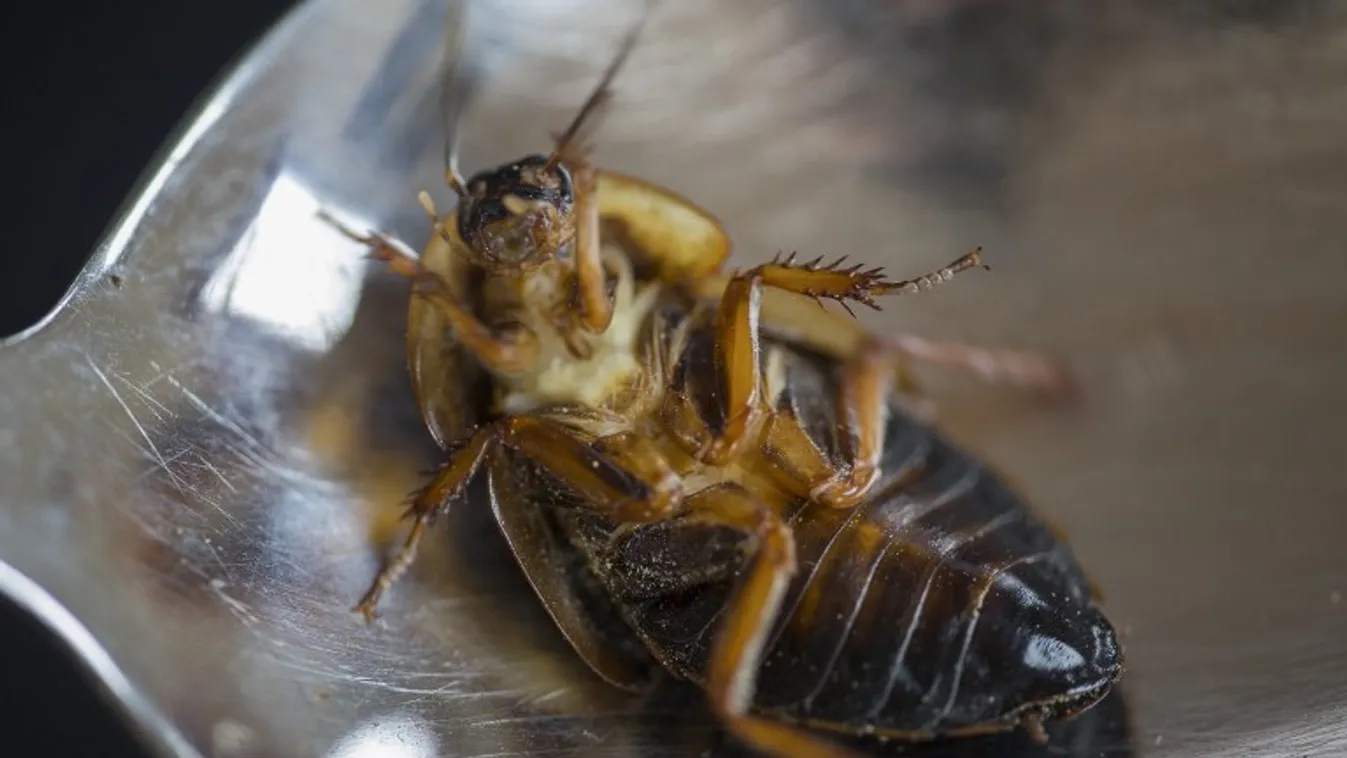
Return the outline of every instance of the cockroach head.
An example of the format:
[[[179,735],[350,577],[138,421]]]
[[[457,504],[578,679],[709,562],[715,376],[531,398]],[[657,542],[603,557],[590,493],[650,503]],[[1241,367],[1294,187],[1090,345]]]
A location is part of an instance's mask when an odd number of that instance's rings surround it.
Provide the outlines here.
[[[571,176],[561,164],[549,166],[547,156],[535,155],[476,174],[466,182],[466,193],[459,205],[457,217],[460,235],[484,267],[499,271],[521,270],[544,262],[554,257],[573,239],[575,226],[573,212],[574,197]]]

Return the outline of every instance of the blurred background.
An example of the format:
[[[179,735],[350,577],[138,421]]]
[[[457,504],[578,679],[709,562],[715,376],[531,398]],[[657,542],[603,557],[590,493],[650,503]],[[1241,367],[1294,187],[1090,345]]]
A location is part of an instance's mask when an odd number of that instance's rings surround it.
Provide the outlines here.
[[[137,181],[180,120],[228,64],[294,4],[285,0],[233,0],[229,3],[152,0],[124,3],[73,0],[61,3],[30,3],[7,20],[6,44],[0,46],[0,76],[6,115],[3,126],[10,168],[5,253],[0,256],[0,340],[32,326],[51,310],[66,290]],[[0,719],[5,755],[92,756],[139,758],[146,755],[46,629],[0,597]]]
[[[895,79],[921,105],[901,146],[864,130],[841,149],[871,172],[897,171],[948,206],[991,208],[1031,196],[1027,225],[1048,237],[1067,213],[1107,244],[1139,251],[1201,227],[1202,254],[1174,261],[1187,283],[1205,265],[1218,277],[1222,245],[1267,245],[1267,256],[1283,256],[1298,282],[1323,276],[1321,291],[1340,286],[1331,272],[1295,271],[1296,254],[1309,248],[1326,261],[1337,229],[1328,217],[1347,209],[1341,193],[1347,113],[1340,76],[1347,34],[1334,0],[1039,0],[848,0],[829,18],[879,60],[897,62]],[[7,253],[0,258],[0,337],[35,324],[55,304],[164,140],[217,74],[292,4],[281,2],[99,4],[84,2],[36,5],[11,19],[3,69],[13,184]],[[1296,603],[1306,620],[1322,621],[1347,591],[1347,578],[1323,570],[1333,517],[1310,523],[1314,504],[1300,504],[1302,523],[1273,525],[1278,503],[1271,497],[1231,516],[1218,503],[1133,527],[1155,554],[1186,555],[1207,571],[1194,582],[1156,583],[1156,562],[1104,548],[1095,564],[1116,574],[1125,610],[1153,611],[1147,635],[1178,715],[1195,730],[1223,730],[1222,716],[1238,711],[1261,723],[1288,723],[1287,732],[1266,729],[1262,755],[1328,756],[1326,739],[1287,753],[1280,744],[1313,697],[1296,701],[1299,685],[1280,680],[1276,660],[1318,663],[1341,645],[1328,641],[1299,653],[1282,611]],[[0,603],[0,715],[19,755],[137,755],[134,745],[39,626]],[[1309,330],[1292,302],[1265,324],[1255,315],[1214,323],[1210,311],[1166,314],[1180,337],[1131,347],[1151,364],[1127,363],[1151,383],[1204,335],[1214,343],[1245,327],[1310,354],[1330,327]],[[1259,585],[1263,598],[1284,598],[1286,607],[1245,607],[1238,598],[1267,568],[1221,557],[1221,544],[1255,544],[1266,538],[1270,555],[1304,558],[1312,573],[1278,562],[1295,583]],[[1156,30],[1158,55],[1137,59],[1135,79],[1116,72],[1135,64],[1113,58],[1116,40],[1142,28]],[[1227,366],[1232,374],[1257,368],[1271,377],[1260,388],[1278,394],[1298,385],[1296,366],[1267,366],[1265,355]],[[1294,459],[1297,445],[1328,455],[1308,434],[1245,444],[1250,455],[1281,450]],[[1062,255],[1058,284],[1108,275]],[[1209,444],[1210,420],[1194,416],[1175,447]],[[1166,286],[1163,266],[1146,278],[1119,263],[1126,286]],[[1116,208],[1153,210],[1144,223],[1111,230]],[[999,180],[1015,170],[1029,177],[1024,195],[998,194]],[[1257,670],[1261,659],[1271,664],[1242,678],[1209,677],[1211,665]],[[1260,195],[1264,176],[1296,189],[1271,200]],[[907,106],[898,95],[876,90],[874,110]],[[1082,177],[1122,177],[1117,186],[1081,188]],[[1299,539],[1319,544],[1317,564],[1295,551]],[[1077,132],[1059,146],[1053,129],[1068,121]],[[1230,458],[1253,481],[1257,460]],[[1187,637],[1166,634],[1165,621],[1188,625]],[[1167,102],[1172,115],[1128,110]],[[1216,608],[1226,615],[1194,621],[1195,609]],[[1260,644],[1239,646],[1241,629],[1252,629]],[[1286,469],[1266,475],[1275,497]],[[1332,500],[1326,477],[1312,494]],[[1253,219],[1221,227],[1234,212]],[[1108,124],[1125,120],[1130,131],[1121,135]],[[1237,270],[1226,281],[1257,279]],[[1290,470],[1291,487],[1309,480]],[[1263,240],[1249,240],[1250,228],[1267,233]],[[1063,91],[1092,95],[1067,102]],[[1245,128],[1222,128],[1252,115]],[[1092,527],[1104,532],[1127,518]]]

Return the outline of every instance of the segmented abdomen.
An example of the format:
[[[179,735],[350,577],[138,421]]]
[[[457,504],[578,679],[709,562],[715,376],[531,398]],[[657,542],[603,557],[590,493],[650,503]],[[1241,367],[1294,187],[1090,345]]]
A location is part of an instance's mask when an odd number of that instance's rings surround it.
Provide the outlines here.
[[[893,437],[886,457],[894,464],[875,495],[850,512],[808,507],[809,517],[794,521],[800,570],[785,600],[783,619],[768,642],[757,703],[802,718],[899,731],[939,731],[995,721],[1023,704],[1048,699],[1094,679],[1088,664],[1073,675],[1070,651],[1094,648],[1098,614],[1093,610],[1087,582],[1068,547],[1057,539],[998,478],[977,462],[919,426],[899,418],[888,426]],[[1043,681],[1044,666],[1058,671]]]
[[[895,405],[888,419],[882,478],[870,497],[853,509],[837,510],[801,502],[788,511],[797,546],[798,571],[785,596],[781,618],[767,640],[755,698],[757,707],[791,720],[822,722],[857,732],[943,732],[1014,722],[1025,709],[1047,716],[1092,704],[1115,678],[1121,660],[1113,629],[1095,606],[1087,580],[1072,553],[995,473]],[[634,623],[658,654],[687,677],[702,679],[732,582],[719,580],[688,591],[631,603]],[[821,375],[793,370],[793,411],[817,437],[832,427],[832,393]]]

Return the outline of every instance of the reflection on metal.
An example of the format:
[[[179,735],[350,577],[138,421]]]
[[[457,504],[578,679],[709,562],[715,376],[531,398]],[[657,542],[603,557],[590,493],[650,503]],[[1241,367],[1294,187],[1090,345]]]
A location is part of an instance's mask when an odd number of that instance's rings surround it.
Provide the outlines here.
[[[256,216],[231,253],[207,281],[201,295],[205,308],[254,321],[264,330],[292,342],[304,349],[321,353],[344,335],[354,317],[362,285],[364,248],[317,217],[322,209],[350,228],[359,230],[371,227],[368,220],[326,205],[295,175],[283,172],[276,177]]]
[[[363,724],[339,740],[327,754],[327,758],[435,758],[440,755],[435,734],[424,721],[414,717],[403,717],[395,715]]]
[[[1347,754],[1346,480],[1341,476],[1341,438],[1347,422],[1345,217],[1329,198],[1347,197],[1347,59],[1340,54],[1347,4],[1282,0],[1295,13],[1253,13],[1254,3],[1071,3],[687,0],[662,3],[622,79],[596,148],[602,163],[668,185],[721,215],[735,236],[736,266],[785,250],[862,258],[901,276],[981,243],[993,272],[863,315],[875,328],[1057,351],[1079,371],[1084,400],[1071,411],[1041,409],[1014,395],[922,373],[950,433],[1010,476],[1073,541],[1124,632],[1130,668],[1122,693],[1053,733],[1047,748],[1012,739],[867,750],[916,758],[1322,757]],[[414,196],[424,187],[445,205],[438,119],[419,120],[440,60],[420,41],[405,55],[388,54],[435,0],[311,0],[251,56],[183,136],[54,318],[0,349],[0,586],[63,637],[163,756],[632,756],[735,755],[694,689],[671,684],[640,700],[597,681],[553,628],[479,502],[471,498],[447,515],[372,627],[349,610],[397,532],[399,504],[443,455],[419,421],[404,363],[406,283],[364,273],[358,250],[314,217],[317,205],[420,246],[429,229]],[[549,132],[562,127],[635,8],[622,0],[577,0],[573,14],[535,3],[473,1],[470,34],[481,57],[462,68],[482,74],[465,119],[462,164],[467,172],[544,147]],[[1033,648],[1048,661],[1060,651],[1045,638]],[[114,259],[122,286],[103,281]]]

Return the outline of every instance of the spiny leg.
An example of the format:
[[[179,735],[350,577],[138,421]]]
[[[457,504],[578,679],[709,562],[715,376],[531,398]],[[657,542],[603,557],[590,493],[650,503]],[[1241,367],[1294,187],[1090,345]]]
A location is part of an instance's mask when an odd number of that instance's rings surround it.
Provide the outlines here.
[[[427,487],[414,498],[408,513],[414,522],[406,540],[389,564],[379,573],[355,609],[372,621],[380,598],[410,566],[425,528],[461,493],[488,457],[504,447],[528,457],[579,495],[597,511],[623,522],[646,522],[666,518],[678,508],[682,500],[681,482],[649,440],[624,432],[588,442],[579,431],[553,418],[521,416],[508,418],[478,430],[452,456]]]
[[[370,248],[369,257],[387,264],[391,271],[413,280],[413,294],[427,298],[443,315],[454,335],[460,341],[490,369],[504,374],[526,370],[537,358],[538,348],[536,335],[525,327],[518,325],[492,329],[477,319],[453,293],[450,287],[438,274],[425,268],[413,257],[403,252],[389,237],[376,233],[364,235],[356,233],[325,214],[325,219],[348,237]]]
[[[1064,366],[1043,354],[1033,351],[1008,349],[934,340],[911,334],[889,332],[886,337],[890,347],[912,361],[929,363],[972,373],[987,381],[1037,391],[1058,399],[1070,398],[1077,391],[1070,373]],[[858,335],[864,340],[863,329],[833,321],[813,322],[804,304],[797,301],[764,299],[763,328],[797,334],[811,347],[830,355],[840,351],[849,355]],[[976,251],[942,270],[926,276],[873,288],[873,292],[898,294],[920,291],[952,276],[960,269],[980,264]],[[931,404],[914,393],[912,400],[926,406]],[[830,337],[838,329],[848,330],[830,342]],[[923,416],[930,410],[923,408]]]
[[[1054,395],[1066,395],[1073,391],[1071,378],[1063,368],[1041,355],[1033,352],[983,347],[958,343],[931,341],[908,333],[888,336],[888,349],[911,359],[943,365],[969,371],[989,381],[1010,384],[1044,391]],[[870,290],[876,295],[909,294],[929,289],[962,271],[977,266],[988,268],[981,261],[981,247],[936,272],[908,280],[882,284]]]
[[[854,507],[869,493],[880,476],[879,463],[884,450],[890,399],[898,392],[910,393],[912,388],[902,386],[906,377],[903,371],[904,358],[922,357],[928,360],[959,358],[939,352],[942,346],[901,335],[897,337],[871,336],[861,343],[842,369],[836,401],[836,425],[841,461],[832,461],[818,450],[795,419],[783,414],[775,415],[766,433],[765,447],[774,464],[809,500],[834,508]],[[927,289],[981,263],[979,250],[975,250],[936,272],[901,282],[881,282],[866,289],[872,294],[909,293]]]
[[[900,294],[932,287],[962,271],[981,265],[980,250],[961,257],[940,270],[914,279],[895,282],[884,279],[882,269],[854,265],[843,269],[841,259],[829,265],[820,265],[820,259],[797,265],[793,256],[737,273],[730,279],[721,297],[716,316],[715,364],[721,387],[718,395],[722,416],[726,421],[723,430],[712,438],[697,456],[708,463],[722,464],[735,455],[763,415],[759,317],[763,287],[768,286],[792,292],[821,301],[827,299],[839,302],[850,311],[849,303],[856,302],[875,308],[874,297],[883,294]]]
[[[447,510],[454,497],[462,491],[487,455],[490,439],[479,433],[468,440],[467,444],[455,452],[447,464],[441,468],[429,484],[415,495],[406,513],[412,520],[412,526],[405,540],[393,557],[379,572],[354,609],[362,614],[368,622],[373,621],[379,601],[411,566],[425,530],[439,515]]]
[[[686,501],[686,521],[714,524],[739,530],[754,538],[745,573],[727,603],[727,609],[713,643],[705,686],[712,708],[732,734],[756,750],[781,758],[856,758],[853,752],[797,728],[750,715],[767,636],[779,617],[784,592],[797,569],[794,536],[778,515],[738,484],[727,484],[705,489]]]
[[[764,451],[800,496],[830,507],[845,508],[859,504],[878,480],[880,459],[884,450],[890,399],[899,395],[913,396],[913,389],[903,369],[905,358],[962,366],[985,376],[1052,390],[1066,387],[1064,375],[1044,359],[1033,354],[937,343],[902,334],[866,337],[843,367],[836,400],[836,425],[840,460],[835,460],[821,452],[791,413],[774,412],[764,435]],[[933,274],[904,282],[884,283],[870,288],[871,292],[914,292],[950,278],[956,273],[980,264],[977,250]]]
[[[876,310],[880,309],[873,299],[878,296],[912,294],[930,289],[962,272],[979,267],[988,268],[981,260],[981,248],[976,248],[939,269],[911,279],[892,281],[885,278],[882,267],[865,268],[859,263],[842,269],[845,257],[827,265],[821,265],[822,257],[803,264],[795,264],[795,255],[758,267],[766,284],[805,295],[817,300],[830,299],[838,302],[851,313],[848,301],[858,302]]]

